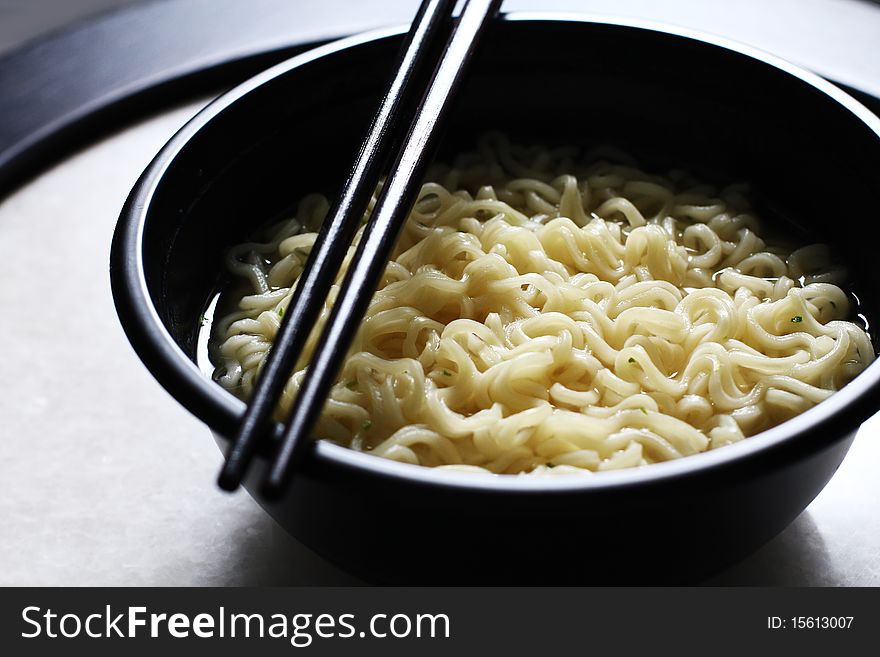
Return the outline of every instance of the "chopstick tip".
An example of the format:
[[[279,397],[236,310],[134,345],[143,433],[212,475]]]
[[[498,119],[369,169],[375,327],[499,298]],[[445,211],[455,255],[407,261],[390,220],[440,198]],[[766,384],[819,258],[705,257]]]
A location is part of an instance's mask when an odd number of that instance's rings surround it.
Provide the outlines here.
[[[282,496],[286,488],[287,481],[276,476],[271,475],[262,483],[260,490],[262,497],[268,500],[277,500]]]
[[[222,469],[217,479],[218,486],[223,490],[229,492],[235,492],[241,484],[241,474],[231,461],[227,460]]]

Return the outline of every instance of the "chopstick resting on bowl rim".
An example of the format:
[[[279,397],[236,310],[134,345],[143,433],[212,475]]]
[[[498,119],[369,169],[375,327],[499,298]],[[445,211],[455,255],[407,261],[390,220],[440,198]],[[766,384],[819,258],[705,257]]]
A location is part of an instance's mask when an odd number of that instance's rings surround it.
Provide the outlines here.
[[[381,175],[390,158],[389,154],[395,134],[406,127],[413,103],[406,100],[420,93],[432,52],[449,32],[455,0],[423,0],[399,54],[394,75],[350,170],[342,191],[323,223],[291,298],[231,446],[218,480],[220,487],[232,491],[239,486],[261,442],[269,434],[273,420],[272,415],[286,383],[320,314],[322,307]]]
[[[271,497],[280,494],[305,454],[310,442],[308,435],[323,408],[326,397],[364,315],[402,227],[414,203],[441,126],[482,35],[500,7],[502,0],[468,0],[426,87],[420,72],[436,55],[456,4],[454,0],[423,0],[398,61],[398,68],[350,171],[341,196],[325,219],[284,315],[218,479],[221,488],[234,491],[242,481],[260,443],[269,434],[273,412],[316,321],[386,163],[390,160],[393,139],[414,99],[421,97],[402,144],[397,150],[387,178],[348,269],[335,304],[321,334],[283,432],[283,438],[272,461],[262,491]]]

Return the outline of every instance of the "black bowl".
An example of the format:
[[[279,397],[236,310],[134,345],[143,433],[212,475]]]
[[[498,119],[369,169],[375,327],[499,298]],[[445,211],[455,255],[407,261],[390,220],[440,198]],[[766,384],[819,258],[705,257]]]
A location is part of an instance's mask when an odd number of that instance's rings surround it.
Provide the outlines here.
[[[326,558],[371,581],[471,583],[588,582],[692,582],[754,550],[791,522],[821,490],[841,462],[860,423],[876,410],[880,364],[875,363],[829,400],[777,427],[735,445],[673,462],[591,476],[537,478],[465,474],[404,465],[318,441],[282,501],[258,501],[295,536]],[[763,207],[796,232],[817,236],[845,255],[861,291],[864,311],[871,317],[880,301],[880,273],[874,254],[880,199],[880,120],[826,81],[763,53],[714,38],[640,24],[566,17],[510,15],[493,27],[455,107],[440,156],[473,146],[475,135],[489,128],[504,130],[521,143],[613,144],[636,155],[649,170],[681,167],[718,181],[743,180],[751,182]],[[124,329],[143,362],[176,399],[213,429],[222,445],[239,420],[245,405],[211,381],[195,365],[200,318],[222,278],[221,254],[310,191],[336,192],[376,103],[401,40],[400,30],[385,30],[336,42],[283,63],[222,96],[186,125],[162,150],[137,183],[122,212],[113,243],[110,267],[114,297]],[[258,497],[254,484],[267,463],[264,453],[246,485]]]

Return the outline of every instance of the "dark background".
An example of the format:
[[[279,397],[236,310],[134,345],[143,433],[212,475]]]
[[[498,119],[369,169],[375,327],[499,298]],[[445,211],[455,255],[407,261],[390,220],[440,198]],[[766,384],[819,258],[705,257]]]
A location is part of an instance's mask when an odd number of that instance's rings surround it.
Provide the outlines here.
[[[0,0],[0,53],[21,44],[33,36],[55,29],[93,13],[131,4],[140,3],[150,0]]]

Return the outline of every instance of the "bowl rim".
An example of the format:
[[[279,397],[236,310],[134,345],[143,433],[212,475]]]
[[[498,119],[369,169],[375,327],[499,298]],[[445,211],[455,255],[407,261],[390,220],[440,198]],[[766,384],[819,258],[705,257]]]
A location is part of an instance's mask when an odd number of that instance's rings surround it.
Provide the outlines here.
[[[122,327],[140,359],[168,393],[226,441],[225,432],[237,423],[246,404],[209,379],[181,349],[165,327],[153,303],[146,281],[143,258],[143,235],[152,200],[170,166],[189,142],[207,125],[242,98],[275,79],[319,59],[405,33],[408,25],[379,28],[333,41],[274,65],[219,96],[196,114],[162,148],[137,181],[120,214],[111,248],[110,273],[113,296]],[[843,438],[878,409],[872,401],[880,399],[880,359],[876,360],[852,381],[820,403],[788,421],[732,445],[649,466],[589,474],[578,473],[547,476],[496,475],[427,467],[391,461],[319,439],[309,458],[352,471],[424,486],[509,493],[607,491],[649,484],[662,484],[697,475],[716,474],[722,469],[747,462],[754,464],[755,457],[780,448],[809,449],[805,437],[812,436],[812,449],[819,449]],[[499,19],[509,23],[560,24],[588,24],[644,30],[707,44],[774,68],[795,78],[842,106],[880,139],[880,119],[859,102],[820,76],[757,48],[719,36],[648,20],[582,13],[508,12]]]

